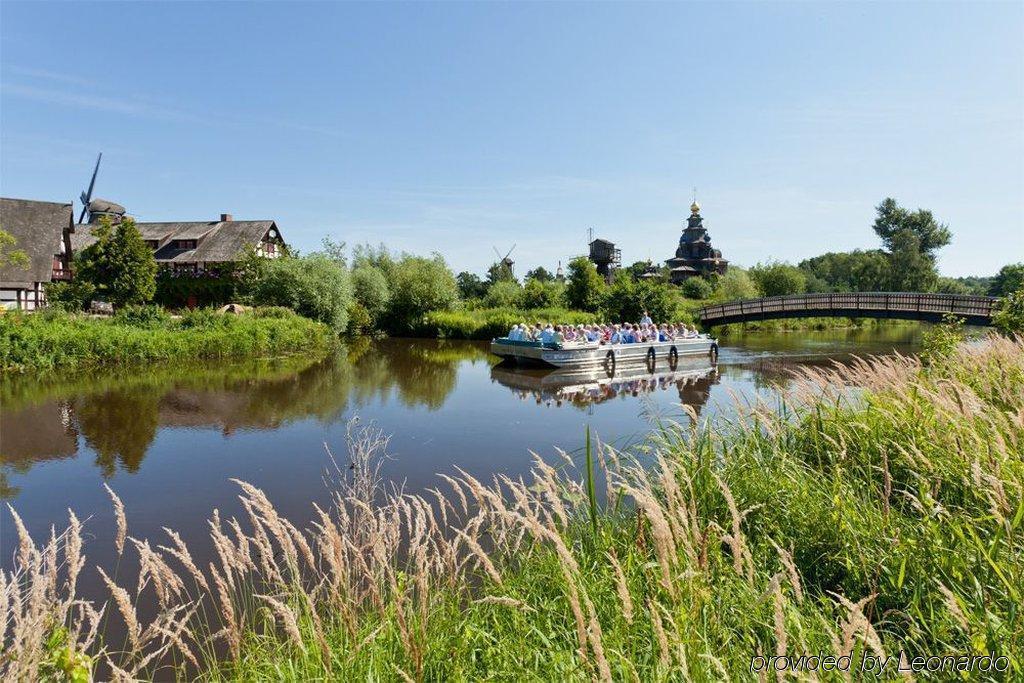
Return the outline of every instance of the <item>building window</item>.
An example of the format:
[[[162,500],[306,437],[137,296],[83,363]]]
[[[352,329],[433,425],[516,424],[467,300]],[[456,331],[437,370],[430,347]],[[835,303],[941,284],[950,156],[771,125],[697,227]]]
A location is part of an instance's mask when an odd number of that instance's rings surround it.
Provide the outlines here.
[[[159,244],[157,240],[146,240],[146,242],[147,246],[153,250],[157,250]]]
[[[187,239],[185,240],[176,240],[177,248],[180,249],[186,250],[189,249],[196,249],[196,240],[192,239]]]

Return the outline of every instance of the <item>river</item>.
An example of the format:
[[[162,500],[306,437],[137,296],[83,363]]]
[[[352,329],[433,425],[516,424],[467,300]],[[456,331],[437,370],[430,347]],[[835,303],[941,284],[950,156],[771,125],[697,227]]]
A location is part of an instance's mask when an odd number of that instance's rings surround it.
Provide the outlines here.
[[[915,351],[919,332],[913,325],[850,331],[808,332],[723,338],[719,362],[682,361],[674,372],[665,367],[613,377],[567,377],[555,372],[511,370],[495,366],[485,343],[392,339],[369,343],[363,339],[328,359],[288,359],[237,364],[214,363],[101,372],[81,376],[11,377],[0,379],[0,498],[14,506],[37,541],[49,535],[50,524],[66,525],[68,507],[86,521],[88,563],[113,567],[113,513],[103,482],[119,493],[127,509],[130,535],[166,544],[162,526],[176,528],[201,558],[208,543],[206,521],[215,507],[225,516],[240,514],[234,477],[263,488],[281,512],[299,523],[310,519],[313,502],[328,499],[323,477],[330,464],[324,445],[343,458],[346,424],[354,415],[392,435],[383,473],[388,482],[415,493],[440,484],[436,474],[458,466],[479,477],[524,474],[530,468],[531,451],[553,459],[556,447],[579,455],[588,424],[595,435],[624,449],[641,442],[657,419],[686,419],[679,403],[688,404],[703,416],[729,415],[734,397],[771,399],[790,379],[792,370],[860,355]],[[17,541],[10,515],[0,511],[0,567],[9,568]]]

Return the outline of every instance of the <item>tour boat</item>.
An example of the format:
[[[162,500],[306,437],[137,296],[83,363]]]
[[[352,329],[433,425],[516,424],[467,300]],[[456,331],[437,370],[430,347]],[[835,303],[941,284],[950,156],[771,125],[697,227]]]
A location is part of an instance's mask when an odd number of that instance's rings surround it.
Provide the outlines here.
[[[601,366],[613,371],[616,366],[627,364],[645,364],[652,369],[657,363],[667,362],[671,368],[681,357],[704,356],[717,359],[718,345],[716,340],[707,335],[691,337],[662,342],[618,343],[614,344],[593,342],[568,342],[558,345],[536,341],[523,341],[498,338],[492,340],[490,351],[506,361],[521,365],[544,365],[559,368],[580,368]]]

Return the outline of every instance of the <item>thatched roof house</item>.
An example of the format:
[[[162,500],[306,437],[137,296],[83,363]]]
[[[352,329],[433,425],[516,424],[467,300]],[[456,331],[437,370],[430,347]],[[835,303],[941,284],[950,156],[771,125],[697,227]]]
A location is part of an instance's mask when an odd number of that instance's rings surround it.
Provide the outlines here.
[[[0,198],[0,227],[14,237],[15,243],[11,249],[24,251],[30,260],[26,268],[12,264],[0,265],[0,307],[11,309],[33,310],[45,304],[44,285],[52,280],[70,278],[69,257],[72,249],[70,239],[75,229],[72,204],[47,202],[20,199]]]
[[[271,258],[281,255],[284,243],[276,224],[273,220],[235,221],[230,214],[222,214],[219,221],[185,222],[141,222],[135,223],[143,238],[154,251],[154,256],[158,264],[180,271],[198,272],[236,261],[243,255],[254,252]],[[79,224],[72,238],[72,248],[77,252],[96,241],[91,231],[96,221],[91,220],[89,224]]]

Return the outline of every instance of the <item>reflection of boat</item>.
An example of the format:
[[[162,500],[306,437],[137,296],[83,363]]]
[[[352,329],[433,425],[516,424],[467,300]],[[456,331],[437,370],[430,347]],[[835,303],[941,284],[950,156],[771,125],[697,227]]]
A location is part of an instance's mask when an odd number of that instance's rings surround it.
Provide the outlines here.
[[[718,345],[716,340],[705,335],[664,342],[652,342],[617,344],[605,344],[568,342],[560,346],[533,341],[510,340],[506,338],[493,339],[490,351],[508,361],[524,365],[545,365],[563,368],[604,366],[612,370],[618,365],[644,363],[650,368],[662,359],[672,364],[676,363],[679,357],[694,356],[717,357]]]
[[[499,365],[492,368],[491,379],[519,394],[522,399],[531,396],[539,402],[570,403],[580,405],[599,403],[619,395],[631,394],[637,396],[659,390],[666,390],[673,386],[678,390],[681,401],[698,408],[708,400],[711,385],[718,383],[717,367],[706,358],[692,358],[677,362],[675,368],[661,367],[652,372],[643,364],[632,364],[611,372],[599,366],[583,369],[523,369]]]

